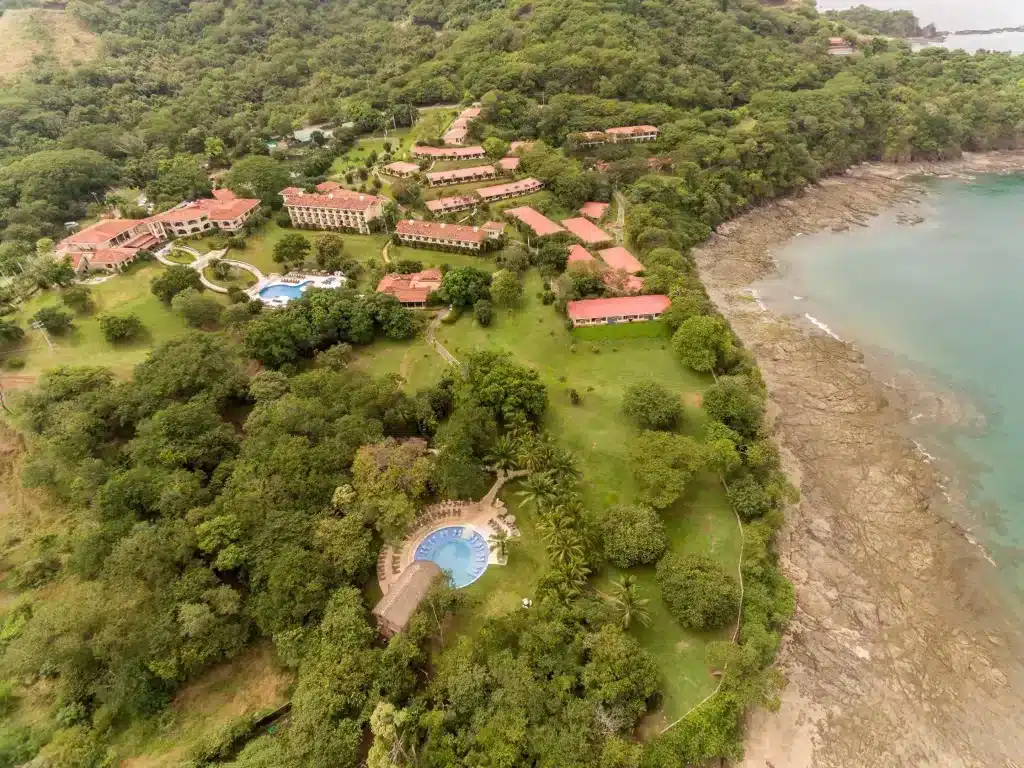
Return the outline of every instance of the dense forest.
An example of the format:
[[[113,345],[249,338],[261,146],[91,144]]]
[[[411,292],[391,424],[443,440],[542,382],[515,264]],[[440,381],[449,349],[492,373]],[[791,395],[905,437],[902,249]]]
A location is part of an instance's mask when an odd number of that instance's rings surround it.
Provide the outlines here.
[[[415,336],[422,323],[391,298],[349,290],[311,291],[282,310],[263,313],[232,306],[226,332],[197,331],[157,347],[124,381],[102,367],[55,369],[18,403],[14,420],[28,437],[24,484],[45,490],[66,513],[60,533],[35,538],[31,558],[6,572],[6,584],[31,595],[5,609],[0,639],[3,678],[43,680],[52,687],[56,714],[42,725],[0,729],[0,765],[21,765],[42,751],[40,766],[87,768],[110,765],[115,735],[160,714],[186,683],[258,642],[268,643],[295,677],[288,728],[244,742],[232,734],[189,758],[191,766],[522,766],[672,768],[742,753],[742,720],[752,706],[775,706],[782,681],[771,666],[794,601],[771,544],[791,495],[764,419],[765,393],[756,365],[710,304],[688,250],[743,209],[872,158],[899,161],[1018,146],[1024,141],[1024,59],[932,49],[914,54],[902,41],[857,33],[906,35],[905,16],[819,15],[812,4],[767,8],[754,0],[314,1],[71,0],[66,9],[100,37],[99,56],[74,69],[41,54],[28,71],[0,86],[0,271],[18,272],[31,254],[49,255],[66,222],[94,213],[112,187],[142,188],[158,208],[211,192],[210,170],[274,208],[291,171],[311,183],[359,133],[429,122],[422,106],[482,102],[470,137],[491,146],[536,139],[521,161],[566,210],[620,190],[629,206],[624,236],[641,258],[648,287],[670,294],[671,350],[688,369],[717,377],[703,396],[704,441],[675,434],[680,398],[653,387],[632,390],[623,408],[642,431],[633,452],[651,504],[618,511],[618,525],[586,507],[576,458],[544,427],[551,394],[532,369],[496,352],[469,353],[464,370],[411,393],[394,377],[362,374],[350,365],[353,348]],[[709,473],[725,488],[744,535],[742,620],[733,641],[711,643],[708,664],[720,674],[720,692],[675,729],[640,740],[638,726],[659,701],[662,685],[650,655],[628,631],[628,611],[643,611],[627,580],[609,601],[587,580],[607,564],[649,563],[659,524],[655,511],[697,472]],[[365,595],[382,544],[402,539],[428,499],[477,497],[494,467],[526,470],[521,492],[541,520],[549,558],[539,579],[535,609],[488,618],[480,630],[445,647],[444,628],[464,597],[446,586],[435,587],[408,630],[384,644],[369,622]],[[735,622],[736,582],[703,560],[664,557],[657,577],[676,618],[697,630]],[[671,160],[672,174],[649,174],[646,155],[623,145],[578,152],[573,133],[632,123],[657,124],[661,138],[645,148]],[[569,296],[594,275],[565,276],[565,245],[557,242],[531,253],[516,245],[498,255],[505,274],[536,267]],[[307,124],[353,124],[296,166],[270,154],[266,142]],[[442,299],[456,305],[498,295],[489,275],[464,266],[446,272]],[[828,37],[854,40],[858,56],[828,56]],[[166,302],[187,285],[173,286],[176,267],[165,272]],[[16,705],[10,684],[3,684],[0,710]],[[32,276],[44,288],[68,276]]]

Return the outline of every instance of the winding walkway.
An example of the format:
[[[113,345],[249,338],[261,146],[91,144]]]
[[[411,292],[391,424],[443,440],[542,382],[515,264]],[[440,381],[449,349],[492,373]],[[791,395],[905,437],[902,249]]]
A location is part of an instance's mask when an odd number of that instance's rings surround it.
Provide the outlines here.
[[[452,366],[461,367],[462,365],[459,360],[442,345],[435,337],[436,331],[443,319],[450,314],[451,309],[447,308],[438,314],[431,322],[426,329],[425,336],[426,341],[431,344],[441,357]]]
[[[217,293],[227,294],[229,289],[211,281],[204,274],[205,269],[213,260],[217,259],[232,266],[248,271],[257,278],[257,283],[265,279],[263,273],[255,266],[243,261],[223,258],[228,251],[226,248],[212,251],[203,254],[189,246],[178,244],[168,244],[154,254],[157,261],[167,266],[188,266],[199,272],[201,282],[205,288]],[[194,261],[189,264],[181,264],[166,257],[173,249],[185,252],[195,257]]]

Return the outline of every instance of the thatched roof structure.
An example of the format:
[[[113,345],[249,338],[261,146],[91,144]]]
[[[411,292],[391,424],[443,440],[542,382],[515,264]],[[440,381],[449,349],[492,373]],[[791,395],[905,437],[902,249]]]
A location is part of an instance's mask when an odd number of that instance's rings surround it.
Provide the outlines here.
[[[442,575],[442,570],[435,562],[424,560],[415,560],[402,572],[397,581],[388,591],[373,609],[372,613],[377,618],[378,630],[384,635],[389,637],[405,629],[418,606],[428,592],[435,579]]]

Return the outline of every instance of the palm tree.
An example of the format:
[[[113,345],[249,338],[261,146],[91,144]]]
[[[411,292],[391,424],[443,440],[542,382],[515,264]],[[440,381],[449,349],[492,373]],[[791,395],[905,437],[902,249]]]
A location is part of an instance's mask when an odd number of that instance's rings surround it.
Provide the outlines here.
[[[628,630],[634,620],[648,627],[650,623],[650,617],[646,607],[649,600],[640,596],[639,587],[634,576],[630,575],[625,575],[612,584],[612,590],[610,595],[601,594],[603,598],[610,603],[620,625],[624,630]]]
[[[516,492],[524,505],[533,505],[539,510],[545,507],[553,497],[555,492],[555,485],[551,477],[545,473],[534,472],[522,484],[522,489]]]
[[[494,470],[511,470],[515,468],[517,447],[515,441],[508,435],[502,435],[495,442],[489,454],[485,460]]]
[[[507,561],[509,546],[509,536],[504,530],[500,530],[489,536],[488,540],[489,544],[489,550],[495,552],[499,562],[503,563]]]
[[[578,535],[571,529],[558,529],[552,528],[547,531],[544,537],[547,543],[547,549],[549,556],[553,562],[563,566],[567,566],[574,561],[583,562],[584,558],[584,549]]]
[[[564,482],[578,477],[580,472],[576,469],[572,455],[556,446],[550,446],[546,452],[546,465],[549,472],[558,482]]]

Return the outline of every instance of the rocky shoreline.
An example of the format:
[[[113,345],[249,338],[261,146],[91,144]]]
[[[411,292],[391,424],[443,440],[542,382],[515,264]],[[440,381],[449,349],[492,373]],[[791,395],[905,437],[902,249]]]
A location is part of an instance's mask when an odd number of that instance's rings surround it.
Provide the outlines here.
[[[771,252],[799,234],[857,226],[894,205],[916,204],[928,191],[912,180],[923,175],[972,179],[976,174],[1024,171],[1024,152],[966,156],[957,161],[900,165],[866,164],[807,189],[803,194],[760,207],[724,225],[695,255],[708,291],[748,347],[756,353],[771,396],[770,410],[790,475],[801,490],[801,502],[790,511],[779,545],[785,569],[797,589],[798,607],[778,660],[789,681],[779,713],[758,712],[750,719],[745,768],[848,768],[856,766],[1012,766],[1024,752],[1024,676],[1019,633],[1007,623],[988,583],[992,568],[958,525],[939,514],[945,478],[907,435],[908,414],[899,391],[877,379],[855,347],[800,323],[771,314],[750,297],[749,286],[775,270]]]

